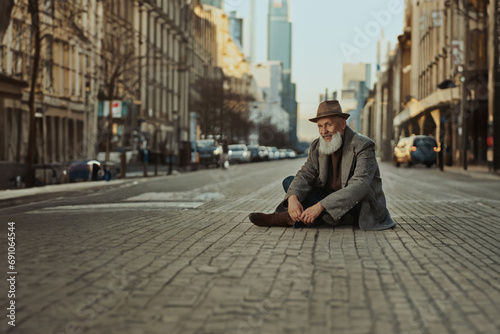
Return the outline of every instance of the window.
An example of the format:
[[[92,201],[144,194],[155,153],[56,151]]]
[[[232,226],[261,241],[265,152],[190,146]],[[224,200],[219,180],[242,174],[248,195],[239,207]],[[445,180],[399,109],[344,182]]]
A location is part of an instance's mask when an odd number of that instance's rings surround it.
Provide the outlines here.
[[[63,74],[62,87],[64,87],[62,92],[60,92],[64,95],[70,95],[70,89],[68,84],[70,80],[70,72],[69,68],[70,60],[70,47],[68,43],[63,43],[62,51],[63,53],[63,60],[61,65],[63,70]]]

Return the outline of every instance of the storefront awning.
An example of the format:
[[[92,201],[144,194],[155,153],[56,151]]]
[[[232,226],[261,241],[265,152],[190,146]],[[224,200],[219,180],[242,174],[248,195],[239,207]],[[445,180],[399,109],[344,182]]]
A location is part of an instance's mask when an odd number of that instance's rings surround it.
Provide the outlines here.
[[[399,126],[404,123],[424,112],[427,110],[430,110],[438,108],[444,104],[454,102],[460,100],[460,86],[452,88],[437,90],[425,98],[419,101],[415,99],[413,99],[406,104],[406,108],[401,112],[395,116],[393,123],[395,127]]]

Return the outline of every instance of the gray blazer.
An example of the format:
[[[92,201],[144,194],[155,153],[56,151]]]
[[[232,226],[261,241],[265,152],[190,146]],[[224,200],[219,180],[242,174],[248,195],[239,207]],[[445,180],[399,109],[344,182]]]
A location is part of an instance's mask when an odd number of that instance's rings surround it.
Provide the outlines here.
[[[341,173],[342,189],[332,193],[319,202],[333,218],[338,220],[361,201],[359,220],[359,227],[363,230],[381,230],[396,226],[386,207],[386,202],[382,187],[382,182],[375,154],[375,145],[372,140],[354,131],[347,126],[345,129],[342,156]],[[319,138],[311,143],[308,159],[296,175],[288,190],[284,200],[295,194],[301,203],[313,187],[324,188],[328,181],[328,175],[329,161],[328,156],[319,154]]]

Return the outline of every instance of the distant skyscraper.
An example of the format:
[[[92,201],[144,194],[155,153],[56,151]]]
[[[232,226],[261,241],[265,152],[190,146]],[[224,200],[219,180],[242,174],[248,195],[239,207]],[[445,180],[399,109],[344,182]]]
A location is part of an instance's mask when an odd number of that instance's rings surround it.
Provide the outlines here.
[[[382,29],[381,33],[381,37],[377,42],[377,58],[376,71],[379,72],[384,72],[387,68],[387,64],[391,47],[390,41],[385,40],[384,32]]]
[[[210,5],[216,7],[220,9],[223,9],[223,0],[202,0],[200,1],[204,4]]]
[[[371,64],[365,63],[352,64],[348,63],[343,63],[343,86],[341,99],[342,107],[345,112],[349,112],[351,116],[348,120],[348,125],[355,129],[356,131],[360,132],[360,119],[361,111],[364,106],[364,103],[370,91],[371,81]]]
[[[232,11],[230,12],[229,21],[229,30],[231,37],[242,53],[243,51],[243,19],[239,18],[236,17],[236,11]]]
[[[289,11],[288,0],[269,0],[268,27],[268,39],[267,48],[268,60],[278,60],[282,62],[284,73],[291,73],[291,55],[292,33],[292,25],[289,21]]]
[[[247,61],[252,64],[253,64],[257,61],[256,56],[256,30],[257,30],[255,22],[256,22],[255,1],[250,1],[249,8],[249,12],[248,19],[245,20],[244,37],[243,35],[244,40],[243,44],[244,52],[247,57]]]
[[[371,88],[371,64],[367,63],[357,63],[359,64],[343,63],[343,84],[342,88],[348,88],[351,81],[364,81],[367,88]]]
[[[282,107],[290,114],[290,124],[289,139],[292,145],[297,145],[297,139],[296,133],[297,125],[297,113],[296,90],[296,85],[291,82],[292,46],[292,24],[289,20],[289,0],[269,0],[268,23],[268,29],[267,50],[268,60],[277,60],[281,62],[283,67],[282,82],[282,91],[281,95]]]

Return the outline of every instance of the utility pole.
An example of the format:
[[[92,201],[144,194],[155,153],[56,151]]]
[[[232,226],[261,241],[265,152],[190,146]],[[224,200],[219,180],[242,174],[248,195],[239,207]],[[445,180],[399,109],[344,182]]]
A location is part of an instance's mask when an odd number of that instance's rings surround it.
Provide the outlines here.
[[[31,23],[35,36],[34,40],[35,42],[33,64],[31,83],[28,105],[29,105],[29,126],[28,149],[27,154],[28,170],[26,182],[27,187],[33,187],[35,183],[35,171],[34,167],[36,147],[36,128],[35,105],[35,93],[38,76],[40,60],[41,43],[40,22],[40,13],[38,0],[29,0],[28,11],[31,16]]]
[[[469,113],[467,103],[467,90],[468,64],[469,24],[470,26],[469,17],[468,0],[461,0],[462,10],[460,8],[460,3],[457,3],[457,12],[463,16],[465,27],[463,38],[463,64],[457,68],[460,73],[460,124],[459,131],[461,147],[461,157],[463,169],[467,171],[468,148],[469,144],[468,137],[468,125]]]

